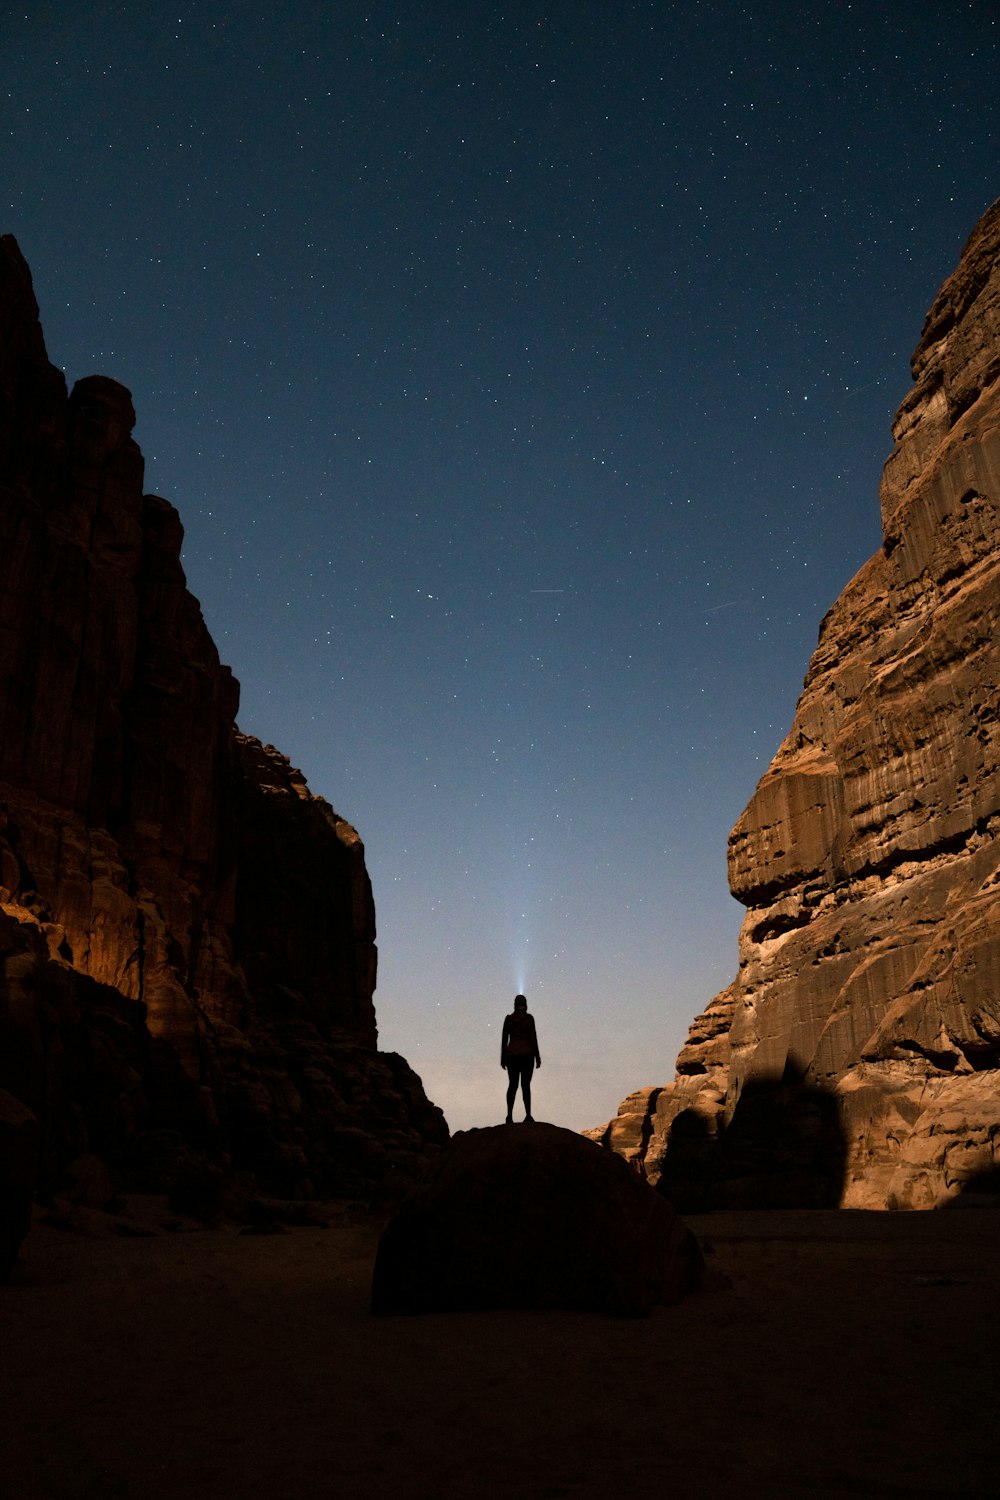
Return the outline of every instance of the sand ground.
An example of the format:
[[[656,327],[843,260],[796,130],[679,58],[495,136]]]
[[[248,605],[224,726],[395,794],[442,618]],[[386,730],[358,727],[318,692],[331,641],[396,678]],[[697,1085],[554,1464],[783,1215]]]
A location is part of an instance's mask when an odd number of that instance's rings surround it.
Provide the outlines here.
[[[1000,1495],[1000,1211],[978,1208],[905,1215],[832,1212],[723,1213],[688,1220],[732,1285],[637,1321],[568,1313],[503,1313],[374,1320],[366,1308],[378,1224],[359,1211],[331,1207],[330,1226],[250,1236],[237,1228],[165,1230],[166,1210],[158,1200],[132,1200],[117,1221],[92,1215],[88,1235],[36,1223],[10,1284],[0,1287],[0,1495],[3,1500],[282,1500],[339,1497],[368,1500],[463,1500],[467,1497],[720,1497]],[[157,1229],[151,1237],[124,1237],[114,1224]]]

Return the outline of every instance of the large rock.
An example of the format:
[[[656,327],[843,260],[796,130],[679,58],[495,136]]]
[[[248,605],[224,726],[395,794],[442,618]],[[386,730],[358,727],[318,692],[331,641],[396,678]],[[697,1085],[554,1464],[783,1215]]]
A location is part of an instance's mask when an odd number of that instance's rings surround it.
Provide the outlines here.
[[[648,1178],[670,1181],[683,1198],[694,1159],[674,1128],[681,1115],[708,1152],[715,1201],[732,1201],[726,1182],[747,1180],[728,1158],[725,1143],[749,1086],[780,1081],[790,1066],[803,1087],[835,1100],[845,1145],[840,1201],[850,1206],[928,1207],[991,1177],[1000,1156],[1000,202],[981,219],[929,313],[913,361],[914,387],[897,414],[881,489],[884,546],[851,581],[823,621],[793,725],[729,839],[731,890],[746,907],[736,980],[694,1023],[673,1084],[623,1106],[626,1118],[592,1133],[617,1149],[621,1140]]]
[[[67,393],[62,375],[48,362],[27,266],[10,236],[0,239],[0,946],[0,1026],[18,1033],[18,1048],[0,1056],[0,1083],[32,1109],[44,1100],[42,1172],[49,1179],[92,1151],[135,1163],[136,1135],[171,1131],[224,1167],[255,1173],[266,1191],[310,1195],[366,1191],[395,1178],[408,1182],[448,1129],[401,1058],[379,1053],[373,1001],[376,967],[374,907],[360,837],[275,750],[237,732],[238,685],[216,651],[179,562],[183,531],[173,506],[142,490],[143,459],[130,434],[135,420],[129,391],[110,379],[88,376]],[[102,1106],[100,1076],[118,1103]],[[106,1115],[133,1122],[111,1131]]]
[[[656,1303],[672,1303],[703,1284],[704,1268],[698,1244],[667,1203],[615,1156],[600,1151],[573,1132],[549,1124],[533,1123],[474,1130],[458,1134],[435,1167],[432,1179],[403,1205],[381,1236],[373,1275],[372,1312],[386,1314],[497,1308],[567,1308],[627,1314],[647,1313]]]

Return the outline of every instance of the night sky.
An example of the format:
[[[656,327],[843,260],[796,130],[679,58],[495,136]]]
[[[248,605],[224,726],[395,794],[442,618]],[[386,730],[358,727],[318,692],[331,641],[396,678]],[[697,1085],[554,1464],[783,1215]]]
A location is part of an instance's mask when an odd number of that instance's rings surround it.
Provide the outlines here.
[[[544,1065],[535,1085],[535,1116],[576,1128],[601,1123],[633,1087],[667,1082],[690,1020],[735,975],[740,909],[727,892],[726,839],[789,725],[822,615],[880,541],[877,487],[924,313],[981,213],[1000,192],[1000,6],[978,3],[486,3],[31,2],[0,15],[0,230],[14,233],[32,269],[50,356],[73,380],[102,372],[133,391],[149,489],[172,500],[186,525],[184,568],[222,655],[242,682],[241,728],[277,745],[364,838],[378,913],[380,1045],[405,1054],[455,1129],[502,1119],[499,1025],[520,987],[536,1017]]]

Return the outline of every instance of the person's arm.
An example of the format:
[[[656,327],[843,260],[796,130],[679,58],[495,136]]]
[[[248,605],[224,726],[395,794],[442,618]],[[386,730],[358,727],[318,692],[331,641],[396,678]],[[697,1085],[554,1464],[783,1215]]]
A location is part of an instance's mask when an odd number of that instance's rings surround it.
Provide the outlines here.
[[[532,1017],[532,1034],[534,1045],[535,1060],[536,1066],[540,1067],[541,1061],[538,1044],[536,1026]]]
[[[501,1054],[501,1067],[506,1069],[507,1061],[507,1051],[509,1036],[509,1018],[505,1018],[502,1031]]]

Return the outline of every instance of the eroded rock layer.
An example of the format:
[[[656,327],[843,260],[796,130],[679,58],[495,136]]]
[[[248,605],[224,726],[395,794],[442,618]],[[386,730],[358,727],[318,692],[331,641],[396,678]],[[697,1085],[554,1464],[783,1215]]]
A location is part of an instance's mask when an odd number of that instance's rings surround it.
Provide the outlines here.
[[[102,1154],[123,1170],[145,1139],[168,1132],[232,1169],[252,1171],[266,1189],[300,1195],[361,1190],[412,1169],[429,1143],[447,1139],[445,1124],[402,1059],[376,1051],[374,908],[360,838],[275,750],[236,732],[238,685],[219,657],[180,567],[182,528],[172,505],[142,491],[143,460],[131,434],[135,416],[127,389],[101,376],[78,381],[71,394],[47,357],[28,270],[14,241],[0,239],[0,1087],[41,1117],[43,1175],[64,1174],[76,1158]]]
[[[631,1096],[598,1135],[687,1202],[837,1202],[857,1206],[929,1207],[959,1193],[997,1184],[1000,1148],[1000,201],[984,215],[928,314],[912,363],[915,385],[898,411],[881,488],[884,545],[848,585],[824,620],[792,728],[729,839],[731,891],[745,906],[737,980],[694,1022],[672,1085]]]

